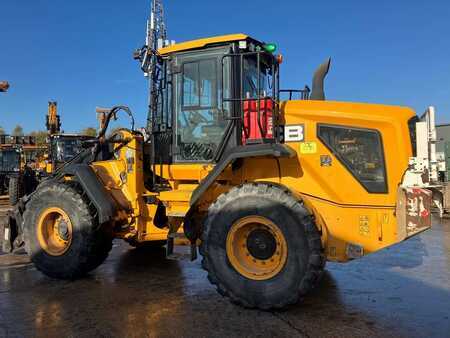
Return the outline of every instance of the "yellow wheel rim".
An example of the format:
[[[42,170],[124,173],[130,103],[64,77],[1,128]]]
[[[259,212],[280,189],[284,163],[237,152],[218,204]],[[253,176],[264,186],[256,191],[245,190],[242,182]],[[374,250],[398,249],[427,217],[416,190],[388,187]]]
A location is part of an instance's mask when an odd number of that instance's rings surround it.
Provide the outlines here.
[[[227,236],[226,245],[227,256],[234,269],[246,278],[254,280],[266,280],[271,278],[279,273],[285,265],[287,258],[287,244],[284,236],[280,228],[267,218],[255,215],[242,218],[233,224]]]
[[[71,244],[73,232],[72,222],[66,212],[60,208],[53,207],[45,210],[44,211],[39,218],[37,229],[37,235],[40,246],[47,254],[54,256],[61,256],[67,251]]]

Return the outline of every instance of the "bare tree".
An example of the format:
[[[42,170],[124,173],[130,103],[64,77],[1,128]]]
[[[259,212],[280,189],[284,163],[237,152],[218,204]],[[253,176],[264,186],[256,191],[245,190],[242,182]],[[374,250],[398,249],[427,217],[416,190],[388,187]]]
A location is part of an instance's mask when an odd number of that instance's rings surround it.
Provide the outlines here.
[[[45,131],[34,131],[30,133],[30,137],[31,136],[35,137],[36,141],[36,144],[41,145],[45,145],[47,141],[47,137],[48,133]]]
[[[97,130],[95,128],[91,127],[88,127],[81,130],[80,134],[83,135],[91,136],[95,137],[97,134]]]
[[[22,126],[18,125],[16,125],[12,132],[12,135],[15,136],[23,136],[24,134],[24,132]]]

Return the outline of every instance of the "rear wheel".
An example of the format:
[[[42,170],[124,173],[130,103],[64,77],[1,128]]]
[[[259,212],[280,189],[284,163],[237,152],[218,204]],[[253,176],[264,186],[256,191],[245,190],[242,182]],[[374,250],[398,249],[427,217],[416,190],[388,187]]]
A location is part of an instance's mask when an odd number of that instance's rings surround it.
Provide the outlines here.
[[[65,279],[72,279],[83,276],[101,264],[106,258],[112,246],[112,236],[99,226],[95,215],[95,211],[90,204],[76,189],[65,184],[51,184],[40,187],[26,206],[24,217],[24,237],[26,249],[36,267],[50,277]]]
[[[266,184],[247,184],[234,188],[229,192],[220,196],[216,202],[209,208],[202,239],[201,250],[203,257],[202,265],[208,272],[208,277],[222,295],[229,297],[232,301],[244,306],[264,309],[279,308],[298,302],[301,296],[311,290],[319,279],[325,264],[320,235],[311,216],[300,201],[296,199],[288,192],[277,187]]]

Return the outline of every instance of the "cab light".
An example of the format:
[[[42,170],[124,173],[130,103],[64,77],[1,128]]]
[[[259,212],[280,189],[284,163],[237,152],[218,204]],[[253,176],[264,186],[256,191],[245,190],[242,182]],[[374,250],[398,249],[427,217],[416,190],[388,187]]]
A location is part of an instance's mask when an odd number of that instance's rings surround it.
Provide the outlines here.
[[[267,43],[269,44],[264,44],[263,47],[266,52],[270,53],[274,53],[277,49],[277,48],[276,44],[272,43]]]
[[[278,63],[278,64],[282,64],[283,60],[283,56],[282,54],[278,54],[276,57],[276,59]]]

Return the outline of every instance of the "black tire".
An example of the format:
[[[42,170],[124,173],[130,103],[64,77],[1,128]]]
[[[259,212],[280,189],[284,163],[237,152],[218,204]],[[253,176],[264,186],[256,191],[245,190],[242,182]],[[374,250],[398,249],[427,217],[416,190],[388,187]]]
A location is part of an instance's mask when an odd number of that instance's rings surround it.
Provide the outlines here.
[[[60,183],[40,186],[26,206],[24,217],[24,232],[25,248],[35,266],[45,274],[51,277],[61,279],[75,279],[83,276],[103,263],[112,247],[112,235],[103,227],[99,226],[95,210],[86,198],[72,186]],[[65,211],[69,217],[73,227],[72,240],[66,252],[58,256],[53,256],[47,253],[41,246],[37,237],[37,225],[41,214],[47,209],[55,207]]]
[[[21,175],[17,176],[13,176],[9,177],[8,190],[10,205],[14,206],[24,195],[24,187],[23,180]]]
[[[208,273],[208,279],[216,286],[219,293],[230,298],[232,302],[249,308],[259,308],[265,310],[273,308],[278,309],[297,302],[314,287],[322,274],[325,264],[325,259],[322,248],[320,234],[314,223],[313,218],[306,209],[301,201],[297,200],[287,191],[279,187],[268,184],[247,184],[233,188],[220,196],[215,203],[210,206],[205,222],[200,250],[203,257],[202,266]],[[265,217],[278,226],[286,240],[287,248],[287,259],[282,269],[270,279],[262,280],[255,280],[244,277],[233,268],[227,256],[226,247],[226,239],[232,224],[244,217],[255,215]]]
[[[7,189],[6,184],[6,176],[4,174],[0,174],[0,196],[4,195],[5,194]]]
[[[35,191],[39,183],[38,176],[37,178],[36,172],[29,167],[26,167],[23,174],[22,184],[23,186],[23,193],[24,195],[28,195]]]

